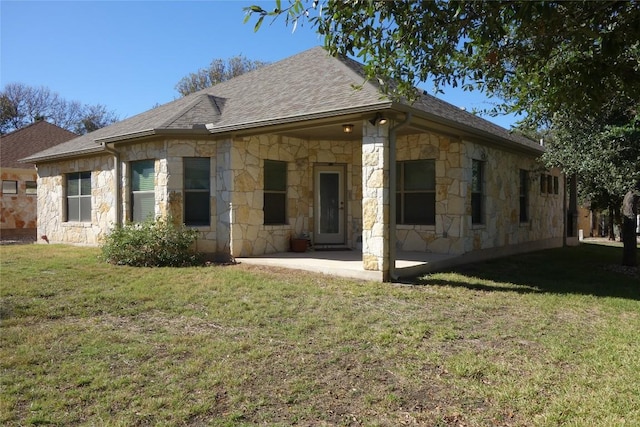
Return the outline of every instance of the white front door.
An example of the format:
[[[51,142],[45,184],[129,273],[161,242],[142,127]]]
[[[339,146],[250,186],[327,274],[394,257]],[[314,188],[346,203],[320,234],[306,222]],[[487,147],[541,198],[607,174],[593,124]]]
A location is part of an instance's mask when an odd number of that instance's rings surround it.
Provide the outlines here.
[[[345,170],[344,165],[328,165],[326,166],[316,166],[315,171],[315,215],[314,240],[316,244],[345,244],[345,216],[346,210],[344,194],[345,187],[344,182]]]

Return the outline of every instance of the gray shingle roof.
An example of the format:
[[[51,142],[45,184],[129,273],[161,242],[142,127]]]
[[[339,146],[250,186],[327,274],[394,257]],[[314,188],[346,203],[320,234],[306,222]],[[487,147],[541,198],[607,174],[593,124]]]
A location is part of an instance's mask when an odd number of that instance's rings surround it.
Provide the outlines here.
[[[0,137],[0,167],[20,168],[25,169],[34,167],[33,164],[19,162],[21,159],[75,138],[77,134],[42,120],[31,124]]]
[[[135,135],[159,133],[163,131],[194,130],[204,132],[206,124],[211,134],[260,127],[267,125],[302,121],[306,119],[336,116],[343,114],[388,109],[394,105],[390,100],[382,96],[377,85],[372,82],[364,82],[361,63],[345,58],[330,57],[323,48],[317,47],[160,106],[32,156],[32,160],[43,160],[103,151],[100,142],[127,139]],[[436,118],[449,125],[494,136],[516,144],[532,147],[538,145],[530,140],[510,134],[507,130],[429,95],[423,95],[412,107],[417,113]],[[354,90],[354,85],[362,85],[362,89]]]

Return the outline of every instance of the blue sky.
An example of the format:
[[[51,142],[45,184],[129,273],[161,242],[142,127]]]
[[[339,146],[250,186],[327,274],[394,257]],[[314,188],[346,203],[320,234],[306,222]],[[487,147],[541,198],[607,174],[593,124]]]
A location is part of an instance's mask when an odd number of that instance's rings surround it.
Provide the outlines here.
[[[274,62],[323,43],[317,34],[307,25],[299,26],[293,34],[281,19],[272,24],[267,20],[256,34],[253,30],[255,19],[244,25],[244,7],[260,1],[14,1],[0,0],[0,85],[17,82],[33,86],[44,86],[60,94],[63,98],[87,104],[103,104],[123,119],[177,98],[176,83],[185,75],[208,66],[213,58],[226,59],[240,54],[250,59]],[[448,89],[439,97],[455,105],[469,110],[489,107],[488,100],[480,94]],[[485,118],[507,128],[514,122],[513,117]],[[271,9],[275,1],[262,1],[263,8]],[[422,88],[430,91],[432,86],[425,84]]]

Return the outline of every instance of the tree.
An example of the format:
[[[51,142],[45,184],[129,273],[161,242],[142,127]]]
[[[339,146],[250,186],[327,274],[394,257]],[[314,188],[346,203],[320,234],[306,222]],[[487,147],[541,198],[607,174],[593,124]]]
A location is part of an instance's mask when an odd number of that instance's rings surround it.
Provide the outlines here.
[[[377,81],[389,97],[414,99],[417,93],[414,85],[432,79],[438,92],[443,85],[460,86],[467,90],[478,89],[490,96],[505,100],[493,108],[493,113],[524,113],[526,125],[555,132],[555,146],[548,147],[550,151],[565,148],[581,153],[588,152],[597,159],[606,159],[615,144],[625,153],[631,152],[638,139],[631,137],[618,138],[616,132],[625,129],[637,132],[640,97],[640,4],[637,0],[600,2],[580,1],[525,1],[515,2],[435,0],[427,1],[399,0],[395,1],[355,0],[347,2],[336,0],[317,1],[290,0],[284,8],[279,0],[271,11],[257,5],[247,7],[245,23],[257,15],[255,30],[259,29],[265,18],[284,17],[286,24],[298,25],[311,24],[324,38],[325,46],[331,54],[359,57],[364,64],[366,79]],[[637,163],[627,159],[610,168],[604,163],[598,166],[599,173],[624,184],[615,188],[618,198],[639,184]],[[595,136],[580,141],[569,133],[586,121],[597,129]],[[562,167],[586,171],[586,161],[563,156]],[[622,123],[604,114],[609,112],[624,113]]]
[[[104,105],[98,104],[94,105],[89,105],[84,107],[81,122],[77,124],[75,132],[81,134],[87,133],[107,126],[113,123],[117,120],[113,112],[109,112]]]
[[[255,60],[250,60],[239,54],[226,60],[220,59],[214,59],[211,63],[208,68],[201,69],[182,78],[176,85],[175,89],[183,96],[187,95],[225,81],[245,73],[267,65],[269,63]]]
[[[445,85],[462,86],[466,89],[478,89],[506,101],[498,107],[505,112],[525,112],[531,122],[549,122],[558,111],[573,111],[576,115],[600,109],[611,103],[611,94],[619,94],[626,98],[640,100],[640,4],[636,1],[604,2],[560,1],[514,2],[437,0],[422,2],[410,0],[387,1],[357,0],[346,2],[335,0],[317,1],[290,0],[288,7],[283,8],[278,0],[275,9],[268,11],[257,5],[246,8],[246,21],[257,14],[256,31],[266,17],[285,16],[285,22],[295,24],[307,21],[324,37],[325,46],[331,54],[360,57],[364,63],[367,78],[379,81],[386,92],[393,96],[415,97],[414,84],[432,78],[437,88]]]
[[[83,134],[116,122],[118,119],[114,112],[107,110],[105,106],[99,104],[93,105],[84,105],[77,101],[67,101],[58,94],[43,86],[39,87],[33,87],[19,83],[11,83],[6,85],[0,94],[0,134],[4,134],[21,128],[35,121],[45,119],[52,123],[76,133]]]
[[[636,218],[639,213],[640,195],[640,185],[634,189],[630,190],[625,194],[622,206],[623,226],[623,240],[624,244],[623,255],[623,260],[622,264],[626,266],[637,266],[638,264],[636,245]]]
[[[579,187],[581,198],[591,203],[592,208],[607,209],[622,224],[622,219],[619,215],[624,195],[640,183],[640,112],[634,104],[630,102],[627,109],[602,111],[597,116],[583,117],[581,121],[570,120],[563,114],[558,114],[554,119],[553,126],[546,135],[545,139],[548,150],[542,157],[546,164],[559,167],[569,174],[577,174],[580,178]],[[628,231],[623,229],[623,235],[632,236],[635,241],[635,228]]]

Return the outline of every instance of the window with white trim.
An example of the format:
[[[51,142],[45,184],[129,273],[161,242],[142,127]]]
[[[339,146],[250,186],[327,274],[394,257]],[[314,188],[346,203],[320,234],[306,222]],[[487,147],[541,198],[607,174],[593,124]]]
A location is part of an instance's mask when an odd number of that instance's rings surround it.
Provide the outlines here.
[[[183,158],[184,178],[184,224],[191,226],[206,226],[210,225],[210,159],[206,157],[199,157],[195,158]]]
[[[149,160],[136,161],[130,163],[131,169],[131,220],[134,222],[142,222],[150,218],[153,219],[155,216],[155,160],[151,159]]]
[[[423,225],[435,225],[435,160],[430,160],[415,160],[398,162],[396,172],[397,179],[396,186],[396,224]]]
[[[25,193],[28,195],[36,195],[37,193],[37,182],[35,181],[26,181],[25,184]]]
[[[91,172],[87,171],[83,172],[77,172],[66,174],[66,219],[70,222],[91,222]]]
[[[13,180],[3,180],[2,183],[2,193],[5,194],[17,194],[17,181]]]
[[[263,201],[264,225],[277,225],[286,224],[286,217],[287,163],[282,161],[264,160],[264,199]]]

